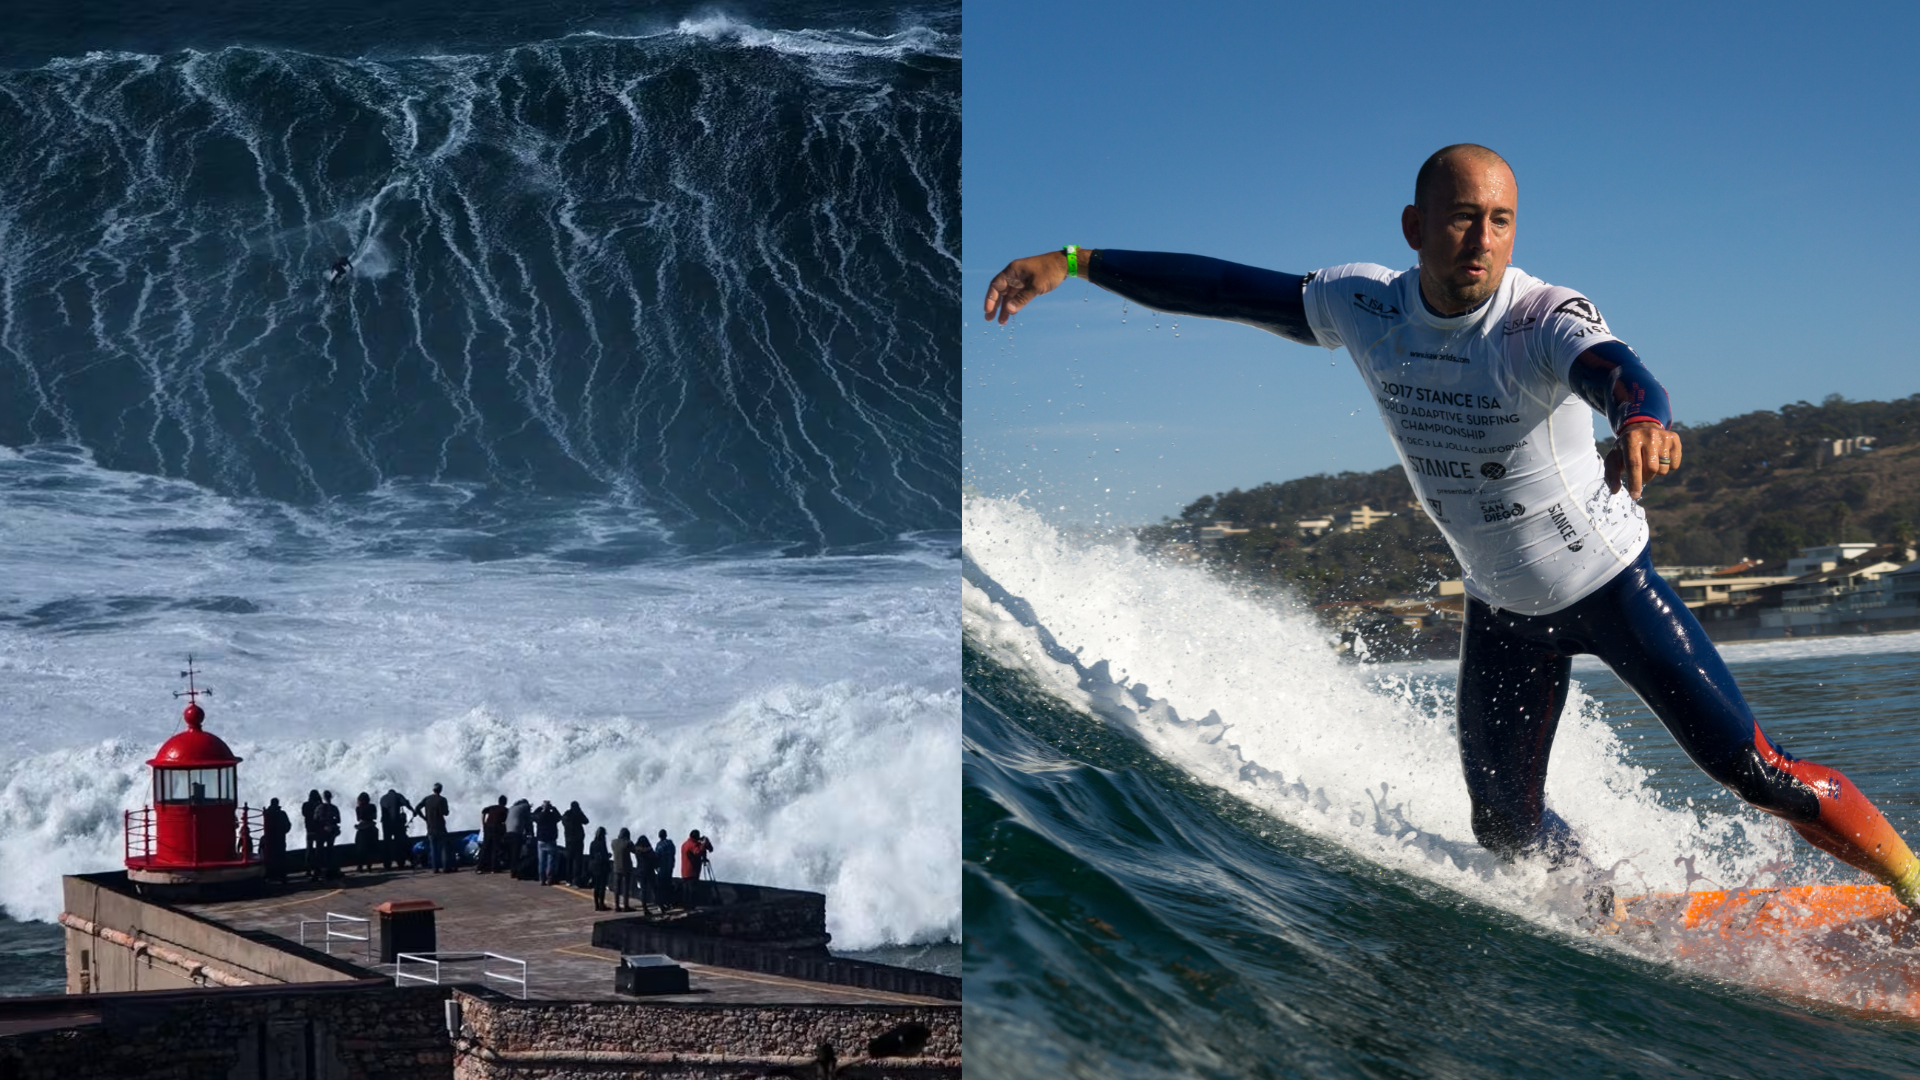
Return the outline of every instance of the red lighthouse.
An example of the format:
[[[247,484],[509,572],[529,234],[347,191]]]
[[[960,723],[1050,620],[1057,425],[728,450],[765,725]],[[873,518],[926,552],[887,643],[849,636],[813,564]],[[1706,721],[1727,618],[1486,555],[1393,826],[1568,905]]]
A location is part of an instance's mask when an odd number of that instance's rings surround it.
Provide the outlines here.
[[[195,686],[192,660],[189,656],[188,689],[175,694],[190,699],[182,715],[187,728],[168,739],[148,762],[153,774],[152,804],[138,811],[126,811],[126,864],[130,880],[145,886],[203,887],[262,878],[264,871],[251,835],[254,813],[237,802],[237,758],[222,739],[203,729],[205,714],[196,699],[213,691]]]

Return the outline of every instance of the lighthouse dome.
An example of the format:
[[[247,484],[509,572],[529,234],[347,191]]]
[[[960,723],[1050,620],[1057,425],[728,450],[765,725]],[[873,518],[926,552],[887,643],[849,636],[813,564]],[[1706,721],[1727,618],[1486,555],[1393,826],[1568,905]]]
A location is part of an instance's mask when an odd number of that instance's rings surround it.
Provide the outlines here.
[[[189,730],[178,733],[164,743],[154,757],[147,762],[150,766],[173,767],[211,767],[233,765],[241,760],[233,755],[226,743],[219,737],[204,731]]]
[[[201,729],[204,713],[197,704],[190,704],[183,715],[189,729],[175,734],[162,745],[154,757],[147,762],[150,766],[171,767],[213,767],[234,765],[240,761],[221,738]]]

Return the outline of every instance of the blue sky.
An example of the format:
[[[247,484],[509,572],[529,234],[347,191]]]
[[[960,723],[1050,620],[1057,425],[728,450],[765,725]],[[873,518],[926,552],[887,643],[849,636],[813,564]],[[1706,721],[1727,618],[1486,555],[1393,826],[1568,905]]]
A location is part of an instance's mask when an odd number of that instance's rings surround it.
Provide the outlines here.
[[[1160,519],[1202,494],[1322,472],[1379,469],[1397,460],[1348,358],[1235,325],[1153,317],[1077,280],[1033,304],[1008,328],[988,327],[978,311],[989,278],[1010,259],[1065,244],[1196,252],[1297,273],[1350,260],[1413,265],[1397,223],[1419,165],[1434,148],[1460,140],[1489,144],[1513,163],[1521,186],[1515,264],[1546,281],[1584,290],[1669,389],[1677,418],[1692,424],[1833,394],[1879,400],[1920,392],[1920,353],[1909,325],[1920,311],[1920,71],[1907,52],[1920,29],[1914,10],[1770,5],[1302,5],[967,1],[965,6],[964,443],[966,482],[989,495],[1021,492],[1057,522],[1133,524]]]

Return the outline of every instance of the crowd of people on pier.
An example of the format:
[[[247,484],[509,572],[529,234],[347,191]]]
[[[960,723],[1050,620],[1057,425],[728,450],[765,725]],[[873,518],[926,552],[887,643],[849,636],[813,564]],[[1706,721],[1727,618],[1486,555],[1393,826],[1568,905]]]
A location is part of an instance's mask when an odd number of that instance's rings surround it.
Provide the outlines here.
[[[352,804],[353,854],[359,872],[428,869],[437,874],[458,872],[470,866],[474,872],[593,890],[596,910],[648,912],[649,908],[690,907],[703,903],[702,882],[711,880],[712,841],[695,828],[677,845],[663,827],[653,841],[641,830],[621,826],[611,838],[605,826],[596,827],[589,841],[586,829],[592,822],[576,800],[560,811],[549,799],[534,805],[526,797],[510,802],[504,793],[480,811],[476,852],[465,851],[471,831],[451,827],[452,805],[435,782],[431,793],[414,802],[392,787],[377,799],[362,791]],[[306,876],[315,882],[342,876],[336,845],[346,820],[331,791],[314,789],[300,808]],[[288,853],[294,820],[276,797],[263,812],[260,851],[268,880],[284,882],[289,874]],[[426,823],[424,844],[409,833],[415,820]]]

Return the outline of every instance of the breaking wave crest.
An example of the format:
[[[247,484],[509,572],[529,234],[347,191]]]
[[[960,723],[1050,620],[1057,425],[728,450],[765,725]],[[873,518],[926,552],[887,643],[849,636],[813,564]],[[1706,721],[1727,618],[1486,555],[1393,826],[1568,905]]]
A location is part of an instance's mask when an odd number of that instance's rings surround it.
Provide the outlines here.
[[[716,839],[715,867],[721,878],[824,891],[836,950],[959,939],[959,793],[952,776],[959,743],[959,709],[955,694],[901,686],[867,688],[840,683],[823,686],[783,686],[750,696],[711,723],[667,730],[619,719],[584,724],[539,715],[506,716],[481,708],[414,728],[377,727],[340,737],[228,740],[240,757],[241,798],[258,806],[271,796],[296,805],[312,787],[332,789],[341,801],[392,786],[417,797],[436,781],[444,784],[458,825],[477,829],[479,808],[499,794],[579,802],[595,824],[682,837],[693,827]],[[146,804],[147,767],[152,745],[121,739],[25,756],[0,770],[0,907],[15,918],[50,920],[58,913],[60,874],[97,871],[120,862],[122,811]]]
[[[1475,842],[1458,762],[1450,678],[1357,666],[1341,659],[1309,610],[1250,595],[1195,568],[1151,560],[1126,541],[1090,545],[1065,537],[1017,502],[969,497],[963,525],[968,563],[963,618],[968,639],[1094,712],[1127,726],[1166,759],[1293,824],[1383,863],[1513,910],[1540,914],[1541,900],[1558,886],[1537,866],[1500,864]],[[1580,831],[1585,853],[1598,867],[1611,867],[1630,891],[1686,889],[1689,871],[1731,884],[1772,880],[1792,856],[1784,826],[1748,808],[1710,815],[1667,805],[1644,784],[1645,770],[1629,761],[1620,738],[1576,682],[1556,739],[1547,802]]]

